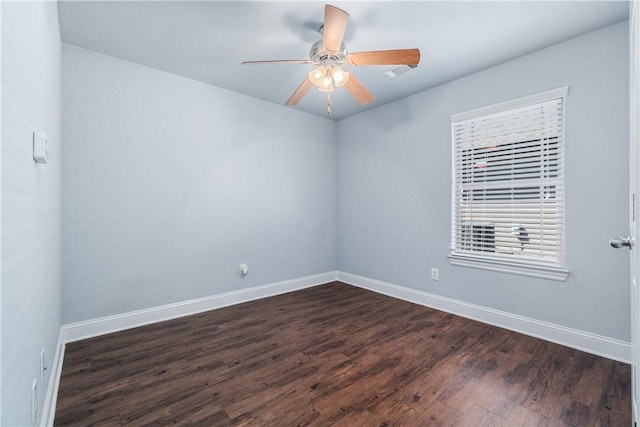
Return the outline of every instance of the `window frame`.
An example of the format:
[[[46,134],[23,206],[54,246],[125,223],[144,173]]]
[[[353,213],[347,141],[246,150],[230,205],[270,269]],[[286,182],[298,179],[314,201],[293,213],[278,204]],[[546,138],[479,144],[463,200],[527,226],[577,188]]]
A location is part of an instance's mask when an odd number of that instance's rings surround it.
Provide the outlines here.
[[[451,238],[448,258],[451,265],[475,268],[521,275],[559,281],[565,281],[569,274],[569,270],[565,268],[565,229],[566,195],[563,195],[562,204],[560,243],[561,248],[559,265],[552,265],[536,260],[527,261],[520,259],[509,260],[504,257],[483,256],[481,250],[470,253],[462,253],[456,252],[456,188],[457,182],[455,124],[463,121],[506,112],[534,104],[538,104],[562,98],[562,151],[566,147],[565,130],[565,100],[568,94],[568,85],[558,88],[514,99],[465,112],[451,115],[452,179],[452,185]],[[563,185],[566,181],[564,174],[562,179]]]

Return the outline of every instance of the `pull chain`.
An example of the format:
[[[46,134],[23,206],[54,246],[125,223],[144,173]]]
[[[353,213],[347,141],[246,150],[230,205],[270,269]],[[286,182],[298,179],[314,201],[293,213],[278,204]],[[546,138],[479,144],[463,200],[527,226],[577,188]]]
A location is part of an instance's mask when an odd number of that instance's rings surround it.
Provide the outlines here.
[[[330,114],[331,110],[331,103],[330,94],[328,91],[327,96],[328,97],[327,104],[327,114]]]

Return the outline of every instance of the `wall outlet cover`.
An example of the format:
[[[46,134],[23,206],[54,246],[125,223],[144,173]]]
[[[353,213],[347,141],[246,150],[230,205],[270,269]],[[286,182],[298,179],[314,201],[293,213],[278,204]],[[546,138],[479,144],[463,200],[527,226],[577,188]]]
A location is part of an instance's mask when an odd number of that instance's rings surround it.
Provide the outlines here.
[[[240,264],[239,269],[240,274],[241,276],[245,276],[248,272],[248,265],[246,264]]]

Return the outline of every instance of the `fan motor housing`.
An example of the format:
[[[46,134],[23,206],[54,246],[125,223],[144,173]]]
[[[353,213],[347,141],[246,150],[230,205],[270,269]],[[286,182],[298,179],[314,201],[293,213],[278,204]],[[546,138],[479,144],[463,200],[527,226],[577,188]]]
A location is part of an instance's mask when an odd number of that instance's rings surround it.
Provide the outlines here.
[[[338,52],[331,52],[325,49],[322,40],[317,40],[311,47],[309,55],[311,62],[317,65],[321,64],[330,66],[334,65],[338,65],[344,63],[347,55],[347,50],[345,45],[341,42],[340,48]]]

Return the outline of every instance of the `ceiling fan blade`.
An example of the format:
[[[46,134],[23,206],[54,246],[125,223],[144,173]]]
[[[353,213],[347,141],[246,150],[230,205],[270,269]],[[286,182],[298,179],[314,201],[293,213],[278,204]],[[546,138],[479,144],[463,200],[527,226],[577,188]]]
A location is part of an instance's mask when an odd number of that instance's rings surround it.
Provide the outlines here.
[[[309,60],[260,60],[258,61],[245,61],[240,64],[243,65],[264,64],[273,63],[286,63],[305,64],[309,64],[313,63]]]
[[[285,105],[290,106],[296,105],[309,90],[313,86],[309,78],[306,78],[291,96],[286,102]]]
[[[349,14],[346,12],[334,6],[326,4],[325,7],[324,24],[322,29],[323,37],[323,45],[326,50],[333,52],[339,51],[347,25]]]
[[[350,76],[346,83],[344,87],[363,105],[369,104],[375,100],[374,95],[350,72]]]
[[[363,65],[417,65],[420,61],[420,49],[399,49],[397,50],[369,51],[352,53],[346,56],[346,62],[352,65],[358,66]]]

